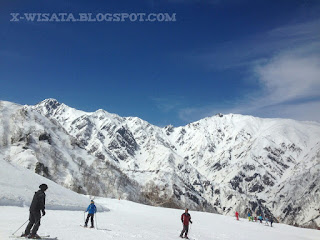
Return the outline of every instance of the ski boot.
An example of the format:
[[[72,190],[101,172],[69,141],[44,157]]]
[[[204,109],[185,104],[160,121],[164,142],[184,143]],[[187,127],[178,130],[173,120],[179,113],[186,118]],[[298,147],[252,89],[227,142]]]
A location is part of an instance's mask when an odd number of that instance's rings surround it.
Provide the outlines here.
[[[32,234],[27,238],[32,239],[40,239],[42,238],[38,235],[36,234]]]

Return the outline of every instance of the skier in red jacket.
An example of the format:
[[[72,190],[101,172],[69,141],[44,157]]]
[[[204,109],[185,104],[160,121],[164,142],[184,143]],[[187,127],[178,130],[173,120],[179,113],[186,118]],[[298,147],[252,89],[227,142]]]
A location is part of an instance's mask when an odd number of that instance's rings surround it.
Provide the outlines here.
[[[236,211],[235,215],[237,219],[238,221],[239,219],[239,213]]]
[[[185,214],[184,212],[181,216],[181,220],[183,224],[183,229],[180,235],[181,238],[183,238],[183,234],[185,234],[184,238],[188,239],[188,236],[187,236],[189,228],[189,221],[192,225],[191,216],[188,212],[188,209],[185,209]]]

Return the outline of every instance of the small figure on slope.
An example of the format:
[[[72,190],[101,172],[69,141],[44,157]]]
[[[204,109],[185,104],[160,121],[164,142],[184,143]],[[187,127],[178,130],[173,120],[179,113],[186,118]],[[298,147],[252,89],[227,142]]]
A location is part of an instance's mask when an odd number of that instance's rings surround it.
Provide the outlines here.
[[[91,228],[94,228],[94,215],[97,211],[97,209],[95,205],[93,200],[91,200],[91,202],[86,211],[87,213],[88,211],[87,219],[86,217],[85,225],[83,226],[87,227],[88,222],[90,217],[91,217]]]
[[[38,187],[41,189],[36,192],[35,193],[29,209],[30,212],[29,217],[29,222],[25,230],[25,233],[20,236],[23,237],[27,237],[31,239],[41,239],[41,237],[37,235],[37,232],[40,226],[41,212],[43,217],[45,214],[45,196],[46,198],[45,192],[48,188],[47,184],[42,184]],[[31,235],[30,233],[31,230]]]
[[[273,217],[270,218],[270,224],[272,228],[273,221]]]
[[[239,213],[236,211],[235,215],[237,220],[239,220]]]
[[[180,235],[181,238],[183,238],[183,234],[185,234],[184,238],[188,239],[188,236],[187,236],[189,228],[189,221],[192,225],[191,216],[188,212],[188,209],[185,209],[185,214],[184,212],[181,216],[181,220],[183,224],[183,229]]]
[[[262,223],[263,218],[262,218],[261,214],[258,219],[259,219],[260,223]]]

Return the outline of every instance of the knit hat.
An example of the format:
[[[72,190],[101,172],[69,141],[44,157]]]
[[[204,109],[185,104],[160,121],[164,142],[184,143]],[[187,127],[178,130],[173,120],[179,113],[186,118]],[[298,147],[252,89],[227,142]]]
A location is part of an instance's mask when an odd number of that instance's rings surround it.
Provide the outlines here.
[[[38,187],[43,191],[44,191],[48,189],[48,186],[46,184],[42,184]]]

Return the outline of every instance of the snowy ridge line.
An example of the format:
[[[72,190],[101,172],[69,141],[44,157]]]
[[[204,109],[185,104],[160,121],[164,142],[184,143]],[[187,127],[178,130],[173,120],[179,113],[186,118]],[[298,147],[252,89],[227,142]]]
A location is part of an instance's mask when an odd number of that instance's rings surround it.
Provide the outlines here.
[[[5,132],[6,138],[0,141],[0,146],[4,151],[4,157],[10,162],[24,167],[78,193],[124,199],[157,206],[179,208],[188,207],[195,210],[214,212],[231,216],[237,210],[243,218],[249,210],[255,214],[272,217],[276,221],[299,226],[316,228],[320,226],[320,221],[318,207],[320,187],[320,168],[317,167],[320,161],[320,123],[301,122],[288,119],[266,119],[236,114],[218,115],[210,117],[179,127],[168,126],[160,128],[136,117],[123,117],[100,110],[88,113],[74,109],[54,99],[47,99],[34,106],[19,106],[6,102],[1,102],[0,107],[1,120],[0,131]]]

